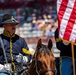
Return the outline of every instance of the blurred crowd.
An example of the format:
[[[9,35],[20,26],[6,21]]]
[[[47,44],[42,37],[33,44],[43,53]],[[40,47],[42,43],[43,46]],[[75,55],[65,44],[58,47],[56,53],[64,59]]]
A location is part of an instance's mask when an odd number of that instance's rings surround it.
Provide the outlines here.
[[[20,26],[23,26],[25,22],[26,23],[30,23],[32,28],[32,30],[30,31],[39,30],[43,31],[43,33],[42,40],[43,38],[45,42],[46,41],[50,38],[54,39],[52,38],[54,38],[54,33],[56,29],[58,26],[57,20],[57,16],[56,5],[55,7],[51,6],[47,5],[49,6],[37,7],[37,6],[34,8],[31,7],[29,8],[30,7],[20,8],[20,10],[14,10],[16,9],[11,10],[7,10],[7,13],[9,13],[9,12],[13,14],[18,21],[18,15],[20,18]],[[6,12],[4,10],[3,9],[4,13]],[[3,12],[0,11],[0,13],[3,13]]]
[[[57,18],[56,7],[48,6],[43,6],[45,7],[38,8],[34,9],[36,8],[27,8],[24,10],[26,11],[21,14],[24,16],[24,20],[25,22],[23,23],[28,22],[26,23],[31,23],[32,31],[37,30],[42,30],[44,32],[42,38],[42,40],[43,38],[45,42],[46,41],[50,38],[54,38],[54,34],[55,30],[58,26],[57,22]],[[14,12],[14,14],[15,14],[15,13]]]

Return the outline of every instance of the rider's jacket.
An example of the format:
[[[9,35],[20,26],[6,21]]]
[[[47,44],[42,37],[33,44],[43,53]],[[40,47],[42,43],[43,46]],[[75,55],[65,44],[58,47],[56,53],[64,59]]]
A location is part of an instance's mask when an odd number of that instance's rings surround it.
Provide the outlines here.
[[[60,56],[65,57],[72,57],[72,47],[70,42],[69,45],[67,45],[63,44],[63,40],[59,39],[58,34],[58,27],[55,32],[55,37],[57,50],[58,48],[60,51]],[[76,46],[74,44],[74,55],[76,59]]]
[[[27,56],[27,57],[30,62],[31,58],[31,57],[29,49],[24,39],[21,37],[15,34],[12,35],[12,37],[10,37],[8,32],[5,30],[4,30],[3,34],[0,35],[0,37],[1,37],[3,41],[4,47],[6,54],[6,58],[7,56],[8,63],[12,63],[17,64],[16,57],[16,55],[20,55],[18,54],[20,53],[25,56]],[[0,64],[3,64],[4,66],[5,60],[2,48],[1,43],[0,41]]]

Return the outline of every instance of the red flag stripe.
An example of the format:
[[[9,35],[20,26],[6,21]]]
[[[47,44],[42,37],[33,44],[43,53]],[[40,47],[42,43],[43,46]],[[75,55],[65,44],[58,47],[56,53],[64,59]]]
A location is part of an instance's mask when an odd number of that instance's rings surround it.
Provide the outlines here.
[[[62,20],[64,14],[67,7],[68,1],[69,0],[62,0],[60,7],[58,11],[58,28],[60,29],[61,20]],[[64,4],[64,5],[63,6],[63,4]]]
[[[67,7],[62,20],[60,26],[60,32],[59,37],[62,38],[63,38],[64,33],[66,29],[68,22],[69,19],[73,9],[75,0],[69,0]]]
[[[72,12],[68,21],[68,23],[66,29],[64,33],[63,39],[69,40],[73,27],[75,22],[76,16],[76,0],[75,1],[74,6]],[[69,32],[69,33],[68,34],[68,32]]]

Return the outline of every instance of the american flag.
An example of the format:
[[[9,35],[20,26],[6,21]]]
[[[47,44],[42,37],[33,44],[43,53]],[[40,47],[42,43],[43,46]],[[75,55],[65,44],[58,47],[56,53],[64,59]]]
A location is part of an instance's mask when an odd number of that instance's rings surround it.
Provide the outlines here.
[[[59,36],[60,38],[68,41],[75,42],[76,44],[76,0],[57,0],[57,8],[58,22]]]

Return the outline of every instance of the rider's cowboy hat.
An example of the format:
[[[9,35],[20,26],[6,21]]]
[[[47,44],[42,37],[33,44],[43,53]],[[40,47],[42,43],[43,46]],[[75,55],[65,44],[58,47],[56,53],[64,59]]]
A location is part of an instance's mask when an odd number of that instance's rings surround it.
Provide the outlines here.
[[[0,27],[3,27],[3,24],[8,24],[8,23],[17,25],[18,23],[15,19],[13,15],[9,14],[4,14],[2,18],[2,24],[1,22]]]

